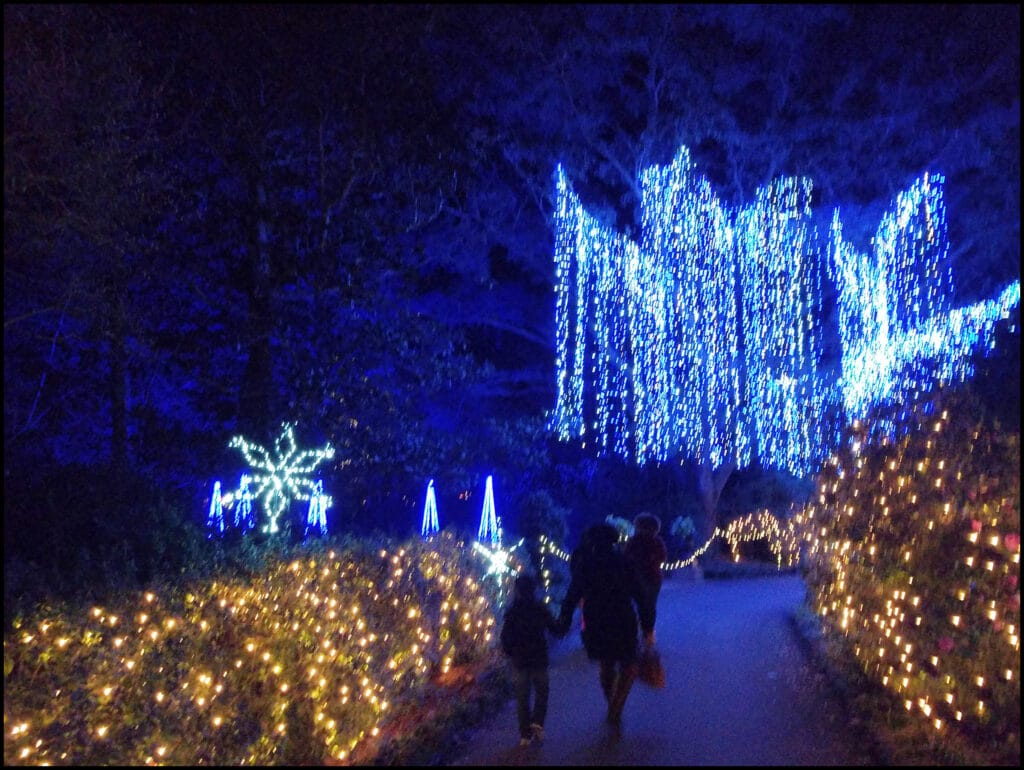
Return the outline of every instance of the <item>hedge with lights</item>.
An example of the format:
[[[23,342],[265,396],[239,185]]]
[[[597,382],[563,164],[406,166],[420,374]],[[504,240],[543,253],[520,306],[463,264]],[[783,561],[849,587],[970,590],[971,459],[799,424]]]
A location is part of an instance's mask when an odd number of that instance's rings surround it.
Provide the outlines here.
[[[988,421],[968,393],[941,392],[911,408],[896,408],[853,426],[847,442],[818,475],[816,499],[795,518],[803,537],[814,610],[821,616],[826,634],[852,653],[866,676],[892,693],[910,716],[936,735],[953,732],[979,749],[1020,755],[1020,435]]]
[[[91,608],[80,616],[40,617],[22,622],[4,642],[4,764],[302,764],[347,761],[355,748],[378,733],[394,703],[454,665],[483,657],[492,646],[496,582],[480,580],[480,559],[446,532],[426,544],[417,542],[384,550],[311,553],[276,565],[251,582],[213,582],[171,595],[143,594],[134,606]]]

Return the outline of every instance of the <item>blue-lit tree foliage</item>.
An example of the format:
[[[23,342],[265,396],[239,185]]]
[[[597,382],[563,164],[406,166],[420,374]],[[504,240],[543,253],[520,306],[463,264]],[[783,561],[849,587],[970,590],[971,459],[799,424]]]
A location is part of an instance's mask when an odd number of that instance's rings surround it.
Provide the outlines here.
[[[557,396],[550,426],[558,437],[641,463],[690,460],[696,464],[701,495],[711,527],[714,506],[728,473],[757,459],[763,466],[805,476],[835,447],[839,434],[820,419],[831,411],[856,419],[877,402],[891,402],[971,374],[970,353],[991,340],[994,323],[1019,302],[1019,282],[1010,285],[994,300],[951,311],[952,280],[947,262],[948,244],[941,176],[926,176],[899,197],[880,225],[869,256],[844,241],[838,211],[828,235],[821,238],[811,221],[811,182],[803,178],[780,178],[758,191],[753,204],[735,209],[722,205],[705,178],[695,173],[685,146],[668,166],[653,166],[640,174],[643,208],[639,244],[606,226],[585,211],[562,169],[558,168],[555,219]],[[830,274],[838,288],[842,375],[826,377],[822,359],[823,279]]]

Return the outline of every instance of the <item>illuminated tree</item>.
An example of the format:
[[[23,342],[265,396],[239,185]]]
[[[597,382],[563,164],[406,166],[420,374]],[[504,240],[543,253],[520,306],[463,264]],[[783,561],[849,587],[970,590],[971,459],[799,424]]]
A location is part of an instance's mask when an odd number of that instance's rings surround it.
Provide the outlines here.
[[[952,308],[953,282],[947,259],[949,246],[943,194],[944,177],[926,174],[907,190],[899,194],[891,210],[884,215],[873,240],[872,254],[861,253],[844,239],[838,211],[834,215],[831,231],[832,274],[839,291],[839,327],[842,343],[842,372],[838,396],[849,419],[863,418],[874,404],[915,400],[938,384],[962,381],[973,374],[971,351],[990,346],[995,322],[1020,303],[1019,280],[1008,285],[994,298],[960,308]]]
[[[306,521],[306,535],[313,528],[317,529],[321,535],[326,536],[328,532],[326,517],[326,511],[333,503],[333,498],[329,495],[324,494],[322,480],[317,480],[309,499],[309,506]]]
[[[760,190],[753,205],[733,211],[721,204],[704,178],[694,174],[685,146],[669,166],[648,168],[640,177],[644,203],[640,245],[586,213],[560,167],[557,180],[556,235],[556,402],[550,426],[558,437],[639,463],[692,460],[698,471],[698,489],[705,511],[704,536],[715,528],[714,508],[729,473],[754,461],[801,476],[813,471],[839,439],[821,419],[827,412],[842,408],[854,418],[876,402],[889,402],[971,374],[970,353],[991,341],[995,322],[1019,302],[1019,281],[1010,285],[994,300],[951,311],[952,281],[946,259],[948,249],[941,176],[925,176],[898,199],[879,227],[872,258],[861,254],[844,242],[837,211],[829,240],[839,294],[843,371],[837,382],[827,382],[821,372],[821,301],[826,252],[810,222],[810,181],[785,177]]]
[[[427,537],[438,534],[439,526],[437,507],[433,484],[433,478],[428,483],[421,527],[421,536]]]
[[[240,478],[239,488],[234,497],[236,508],[235,506],[234,526],[240,528],[244,531],[255,527],[255,521],[253,511],[253,495],[250,489],[250,484],[252,480],[250,475],[243,473]]]
[[[970,388],[939,389],[922,400],[877,408],[851,426],[843,444],[817,474],[815,498],[795,517],[797,534],[803,539],[811,601],[826,633],[870,679],[886,689],[907,714],[938,735],[959,731],[978,744],[1019,756],[1020,709],[1020,433],[1014,425],[999,425]]]
[[[215,481],[210,500],[210,504],[208,516],[206,524],[211,531],[211,535],[214,533],[221,535],[224,533],[225,526],[223,510],[223,504],[221,490],[221,481]]]
[[[482,543],[487,542],[495,546],[501,546],[501,529],[496,515],[494,499],[492,476],[488,475],[486,481],[485,493],[477,539]]]
[[[802,398],[818,399],[816,369],[819,352],[814,318],[819,270],[813,265],[818,256],[802,221],[810,183],[785,179],[761,193],[756,204],[734,215],[718,201],[706,179],[694,173],[686,148],[681,148],[671,165],[646,169],[641,178],[644,205],[640,245],[605,227],[585,211],[560,169],[556,215],[556,356],[558,395],[551,425],[561,440],[572,438],[639,463],[691,460],[697,463],[699,488],[707,515],[707,534],[714,529],[712,512],[728,474],[750,462],[754,437],[763,462],[788,469],[805,469],[819,450],[813,433],[786,430],[798,421]]]

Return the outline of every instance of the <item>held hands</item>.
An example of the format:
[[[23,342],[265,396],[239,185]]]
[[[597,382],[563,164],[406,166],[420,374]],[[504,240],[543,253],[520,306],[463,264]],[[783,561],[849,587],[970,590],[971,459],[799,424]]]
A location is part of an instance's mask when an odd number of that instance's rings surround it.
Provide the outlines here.
[[[571,616],[567,617],[563,616],[559,618],[558,624],[555,633],[558,638],[564,638],[569,632],[571,625]]]
[[[644,644],[645,648],[649,649],[655,646],[655,635],[653,630],[644,634]]]

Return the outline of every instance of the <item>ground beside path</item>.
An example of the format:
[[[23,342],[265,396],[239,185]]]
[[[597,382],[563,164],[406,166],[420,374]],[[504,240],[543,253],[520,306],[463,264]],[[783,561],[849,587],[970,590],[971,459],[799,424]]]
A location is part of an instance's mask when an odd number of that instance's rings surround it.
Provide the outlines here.
[[[667,688],[655,691],[637,682],[625,707],[621,735],[616,740],[605,723],[606,706],[598,684],[597,665],[586,658],[578,634],[579,613],[568,637],[552,646],[551,691],[544,744],[519,748],[514,701],[508,701],[498,714],[472,731],[462,753],[449,764],[467,766],[510,765],[684,766],[689,765],[875,765],[866,741],[853,725],[806,653],[792,620],[805,604],[805,586],[798,574],[790,574],[723,580],[693,580],[675,576],[665,582],[659,602],[657,637],[666,670]]]

